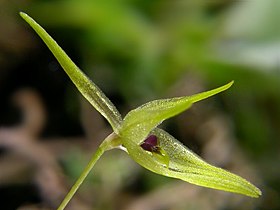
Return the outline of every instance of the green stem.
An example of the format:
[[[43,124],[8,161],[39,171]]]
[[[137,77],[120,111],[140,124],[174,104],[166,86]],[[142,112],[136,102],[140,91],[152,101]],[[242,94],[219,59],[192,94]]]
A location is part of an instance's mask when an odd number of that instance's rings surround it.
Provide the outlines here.
[[[84,181],[87,176],[95,164],[97,162],[104,152],[108,150],[116,147],[119,146],[118,137],[115,133],[113,133],[107,137],[99,147],[92,157],[90,161],[78,179],[66,196],[60,205],[57,210],[64,210],[65,208],[81,185]]]

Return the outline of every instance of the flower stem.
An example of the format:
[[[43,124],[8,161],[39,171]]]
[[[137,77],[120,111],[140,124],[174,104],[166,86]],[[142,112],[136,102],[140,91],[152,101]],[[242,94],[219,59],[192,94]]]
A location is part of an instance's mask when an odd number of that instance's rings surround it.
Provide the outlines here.
[[[112,133],[112,134],[108,136],[98,148],[97,150],[92,157],[90,161],[76,182],[66,196],[60,205],[57,209],[58,210],[64,210],[65,208],[81,185],[84,181],[87,176],[95,164],[103,154],[104,152],[117,146],[118,140],[117,135],[114,133]]]

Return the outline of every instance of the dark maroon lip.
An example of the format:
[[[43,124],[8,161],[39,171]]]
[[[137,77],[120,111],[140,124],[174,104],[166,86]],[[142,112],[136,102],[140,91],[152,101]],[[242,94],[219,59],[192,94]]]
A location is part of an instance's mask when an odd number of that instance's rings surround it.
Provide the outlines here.
[[[148,136],[140,146],[145,150],[147,151],[154,152],[158,152],[159,149],[157,136],[153,135],[149,135],[151,136]]]

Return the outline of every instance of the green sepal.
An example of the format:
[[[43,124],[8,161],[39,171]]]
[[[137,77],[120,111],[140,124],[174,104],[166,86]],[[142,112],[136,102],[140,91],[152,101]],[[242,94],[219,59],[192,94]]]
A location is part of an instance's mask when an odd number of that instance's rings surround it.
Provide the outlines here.
[[[225,170],[211,165],[207,163],[177,140],[169,134],[163,130],[156,128],[150,133],[157,136],[159,142],[159,146],[165,153],[168,157],[169,162],[168,167],[161,161],[151,155],[147,155],[147,151],[144,151],[141,147],[137,147],[128,149],[130,156],[138,163],[149,170],[158,174],[183,180],[196,185],[242,194],[252,197],[258,197],[261,195],[261,191],[251,183],[237,175],[236,175]]]
[[[99,87],[94,84],[75,64],[68,56],[64,51],[50,35],[34,20],[26,14],[22,12],[20,12],[21,17],[29,24],[40,37],[44,42],[56,58],[67,74],[77,88],[86,99],[92,104],[94,108],[102,114],[108,121],[111,125],[114,131],[118,134],[118,129],[122,121],[121,115],[113,104],[99,88]]]
[[[140,144],[146,136],[147,137],[151,130],[158,126],[161,122],[182,112],[191,107],[192,104],[226,90],[226,89],[230,88],[234,81],[218,88],[208,91],[200,93],[190,96],[181,97],[166,99],[157,100],[149,102],[131,111],[126,115],[120,128],[120,134],[123,138],[123,142],[127,148],[136,144]]]

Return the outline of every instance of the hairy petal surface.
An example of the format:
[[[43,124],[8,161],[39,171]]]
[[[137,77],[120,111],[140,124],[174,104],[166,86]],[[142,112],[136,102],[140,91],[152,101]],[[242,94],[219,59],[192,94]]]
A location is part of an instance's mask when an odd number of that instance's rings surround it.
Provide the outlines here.
[[[242,194],[253,197],[257,197],[261,195],[261,191],[253,185],[244,179],[223,169],[211,165],[207,163],[194,153],[166,132],[160,129],[156,128],[162,121],[178,114],[191,107],[192,104],[228,89],[234,82],[232,82],[215,89],[190,96],[166,99],[149,102],[133,110],[126,115],[120,130],[120,134],[122,142],[130,156],[137,162],[144,167],[156,173],[166,176],[176,178],[198,185],[211,188]]]
[[[251,183],[237,175],[236,175],[225,170],[211,165],[207,163],[168,133],[156,127],[150,134],[157,136],[159,145],[158,145],[168,156],[168,165],[163,161],[155,157],[151,152],[143,150],[141,147],[132,151],[128,150],[131,157],[137,162],[144,167],[158,174],[183,180],[196,185],[217,189],[237,193],[246,195],[252,197],[258,197],[261,195],[261,191]]]
[[[200,93],[190,96],[181,97],[166,99],[157,100],[149,102],[129,112],[125,117],[121,126],[120,130],[120,134],[124,139],[124,144],[128,147],[132,147],[136,144],[140,144],[147,136],[150,132],[153,129],[157,126],[163,121],[180,113],[191,107],[192,104],[226,90],[226,89],[230,88],[234,81],[218,88],[208,91]],[[130,138],[128,137],[133,136],[133,140],[125,140]]]

